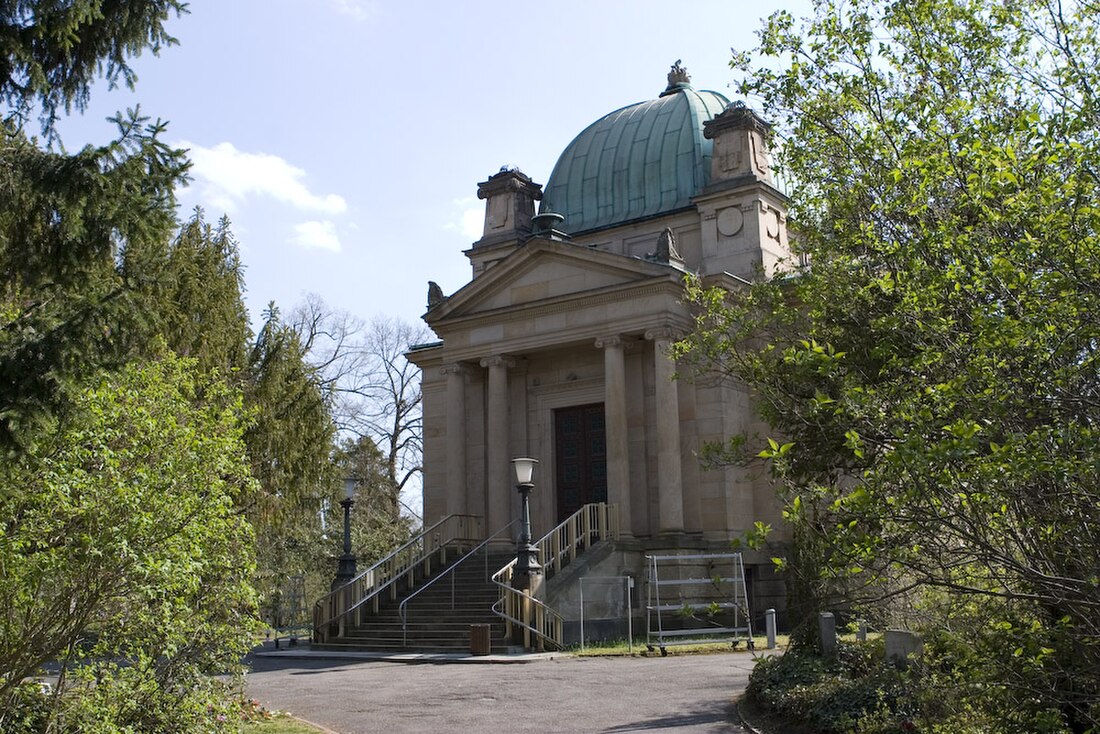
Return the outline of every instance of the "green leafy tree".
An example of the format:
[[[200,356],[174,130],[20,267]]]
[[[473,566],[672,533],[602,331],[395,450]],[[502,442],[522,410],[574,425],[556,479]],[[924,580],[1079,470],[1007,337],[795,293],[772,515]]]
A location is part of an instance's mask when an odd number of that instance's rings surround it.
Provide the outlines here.
[[[38,455],[0,464],[0,483],[24,489],[0,495],[0,696],[0,729],[12,731],[21,708],[13,704],[19,683],[53,659],[60,663],[60,680],[49,702],[47,729],[59,731],[184,731],[212,725],[207,710],[214,690],[224,686],[211,677],[240,670],[239,662],[255,629],[255,599],[249,581],[253,567],[252,530],[237,509],[254,490],[244,450],[240,393],[198,376],[194,363],[169,355],[108,375],[75,398],[70,418]]]
[[[125,363],[136,346],[147,344],[151,333],[149,312],[134,294],[146,272],[136,266],[163,248],[175,226],[174,187],[185,179],[187,163],[182,153],[162,143],[164,126],[134,112],[116,117],[119,135],[114,142],[70,155],[43,149],[23,133],[23,123],[37,111],[43,132],[53,141],[58,112],[84,108],[95,79],[132,86],[136,78],[128,62],[132,56],[174,43],[163,26],[171,13],[182,13],[186,6],[174,0],[141,0],[125,3],[85,0],[58,2],[17,0],[0,5],[0,268],[5,286],[0,291],[0,449],[24,449],[63,412],[69,395],[100,368],[116,368]]]
[[[902,3],[818,0],[813,17],[800,24],[783,12],[766,21],[755,53],[735,56],[743,94],[756,98],[776,125],[780,167],[790,187],[797,247],[810,266],[780,278],[760,282],[732,298],[695,287],[690,296],[700,308],[699,331],[682,345],[684,360],[750,385],[778,440],[747,451],[767,459],[784,483],[789,519],[821,543],[819,570],[865,600],[915,587],[943,589],[950,599],[984,600],[974,626],[1001,625],[1004,644],[987,646],[986,686],[1014,693],[1000,710],[1004,727],[1031,730],[1053,710],[1059,725],[1077,733],[1100,725],[1100,522],[1100,385],[1097,346],[1100,342],[1100,209],[1096,205],[1100,157],[1098,4],[1049,1],[916,0]],[[1018,674],[1020,656],[1029,656],[1028,676]]]

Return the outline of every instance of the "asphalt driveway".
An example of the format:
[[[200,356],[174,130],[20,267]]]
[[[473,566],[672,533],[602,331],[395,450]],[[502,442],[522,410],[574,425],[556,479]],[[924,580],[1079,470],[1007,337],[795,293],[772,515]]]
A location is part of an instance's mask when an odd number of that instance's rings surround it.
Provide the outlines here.
[[[600,658],[556,657],[515,664],[436,662],[408,663],[317,658],[253,657],[247,692],[269,707],[289,712],[342,734],[482,732],[584,732],[599,733],[673,731],[689,733],[745,732],[735,721],[731,702],[743,691],[754,660],[747,651],[722,654]]]

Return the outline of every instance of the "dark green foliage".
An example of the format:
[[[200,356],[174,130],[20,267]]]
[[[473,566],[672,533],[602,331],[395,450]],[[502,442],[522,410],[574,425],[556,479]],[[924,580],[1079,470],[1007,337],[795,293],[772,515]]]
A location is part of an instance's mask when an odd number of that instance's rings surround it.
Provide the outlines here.
[[[272,304],[250,354],[245,393],[252,420],[245,437],[254,475],[263,491],[247,509],[257,532],[258,566],[257,582],[266,616],[273,619],[279,616],[280,597],[290,577],[300,576],[317,577],[327,544],[319,518],[327,501],[334,496],[339,486],[332,459],[336,431],[315,370],[307,363],[297,332],[280,321],[278,310]]]
[[[912,699],[914,692],[911,677],[884,662],[882,642],[840,643],[836,660],[827,663],[812,652],[791,650],[782,655],[761,659],[752,672],[745,699],[757,709],[778,715],[810,731],[826,734],[846,734],[852,732],[894,732],[907,730],[902,722],[912,722],[912,714],[906,701]],[[876,724],[867,726],[873,718]]]
[[[36,434],[60,414],[73,390],[99,369],[119,367],[137,352],[146,349],[156,329],[155,311],[139,294],[149,286],[146,264],[160,260],[175,224],[173,187],[183,179],[188,165],[180,152],[170,149],[160,140],[164,128],[136,116],[118,120],[120,139],[105,147],[88,148],[71,157],[42,150],[6,126],[0,138],[0,268],[5,286],[0,294],[0,447],[8,451],[34,442]]]
[[[175,0],[5,0],[0,5],[0,98],[8,109],[6,121],[27,119],[36,105],[39,109],[43,131],[49,134],[60,111],[83,110],[88,100],[91,85],[99,77],[105,78],[112,87],[120,81],[132,88],[137,77],[129,65],[129,59],[147,50],[157,54],[162,47],[176,43],[163,26],[171,15],[185,12],[188,4]]]
[[[365,568],[408,540],[412,522],[411,518],[396,513],[392,501],[392,487],[386,458],[369,437],[344,440],[336,454],[336,462],[342,475],[358,479],[352,518],[352,535],[353,547],[359,558],[361,568]],[[339,530],[342,523],[342,510],[337,503],[330,503],[329,524],[333,556],[338,555],[341,541]]]
[[[176,235],[149,297],[160,312],[159,329],[175,352],[195,359],[202,369],[213,370],[240,383],[248,361],[248,348],[251,337],[248,315],[242,299],[244,282],[237,244],[229,227],[229,220],[223,217],[215,227],[203,221],[203,212],[198,208]]]

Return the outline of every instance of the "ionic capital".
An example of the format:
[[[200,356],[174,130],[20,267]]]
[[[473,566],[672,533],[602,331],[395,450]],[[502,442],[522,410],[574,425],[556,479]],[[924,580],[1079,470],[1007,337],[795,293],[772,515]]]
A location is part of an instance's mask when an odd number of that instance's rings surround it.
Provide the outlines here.
[[[503,355],[495,355],[480,359],[480,366],[484,368],[495,367],[503,367],[507,369],[513,368],[516,364],[516,360],[511,357]]]
[[[659,342],[664,341],[675,341],[681,339],[684,335],[683,331],[671,326],[664,326],[647,330],[645,333],[645,339],[651,341]]]
[[[440,367],[440,374],[446,376],[454,374],[462,376],[466,375],[469,371],[469,365],[461,362],[456,362],[454,363],[445,364]]]
[[[625,340],[619,333],[601,337],[596,339],[594,344],[597,349],[620,347],[624,345]]]

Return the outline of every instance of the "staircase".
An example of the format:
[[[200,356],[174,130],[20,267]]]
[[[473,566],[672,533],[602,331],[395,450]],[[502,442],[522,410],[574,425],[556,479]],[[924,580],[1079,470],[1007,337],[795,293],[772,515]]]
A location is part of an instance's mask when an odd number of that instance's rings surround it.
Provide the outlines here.
[[[515,520],[482,540],[471,553],[456,559],[457,548],[470,548],[482,518],[450,514],[347,583],[319,600],[314,607],[313,647],[322,650],[400,651],[456,653],[470,651],[470,625],[489,625],[491,652],[506,652],[515,638],[526,649],[560,648],[563,643],[563,616],[524,589],[514,588],[513,579],[516,557],[508,537]],[[549,577],[600,541],[618,537],[617,506],[597,503],[585,505],[535,544],[545,573]]]
[[[488,558],[486,563],[485,548],[448,573],[449,565],[416,586],[423,590],[406,605],[404,625],[400,613],[401,602],[410,595],[410,591],[403,592],[395,599],[382,601],[376,613],[364,614],[361,625],[347,627],[342,637],[333,638],[323,644],[314,644],[314,649],[395,652],[462,653],[470,650],[470,624],[490,624],[491,652],[505,653],[510,643],[505,636],[505,622],[491,610],[499,595],[497,587],[488,577],[515,557],[515,551],[488,546]],[[425,589],[426,582],[445,574],[445,578]]]

